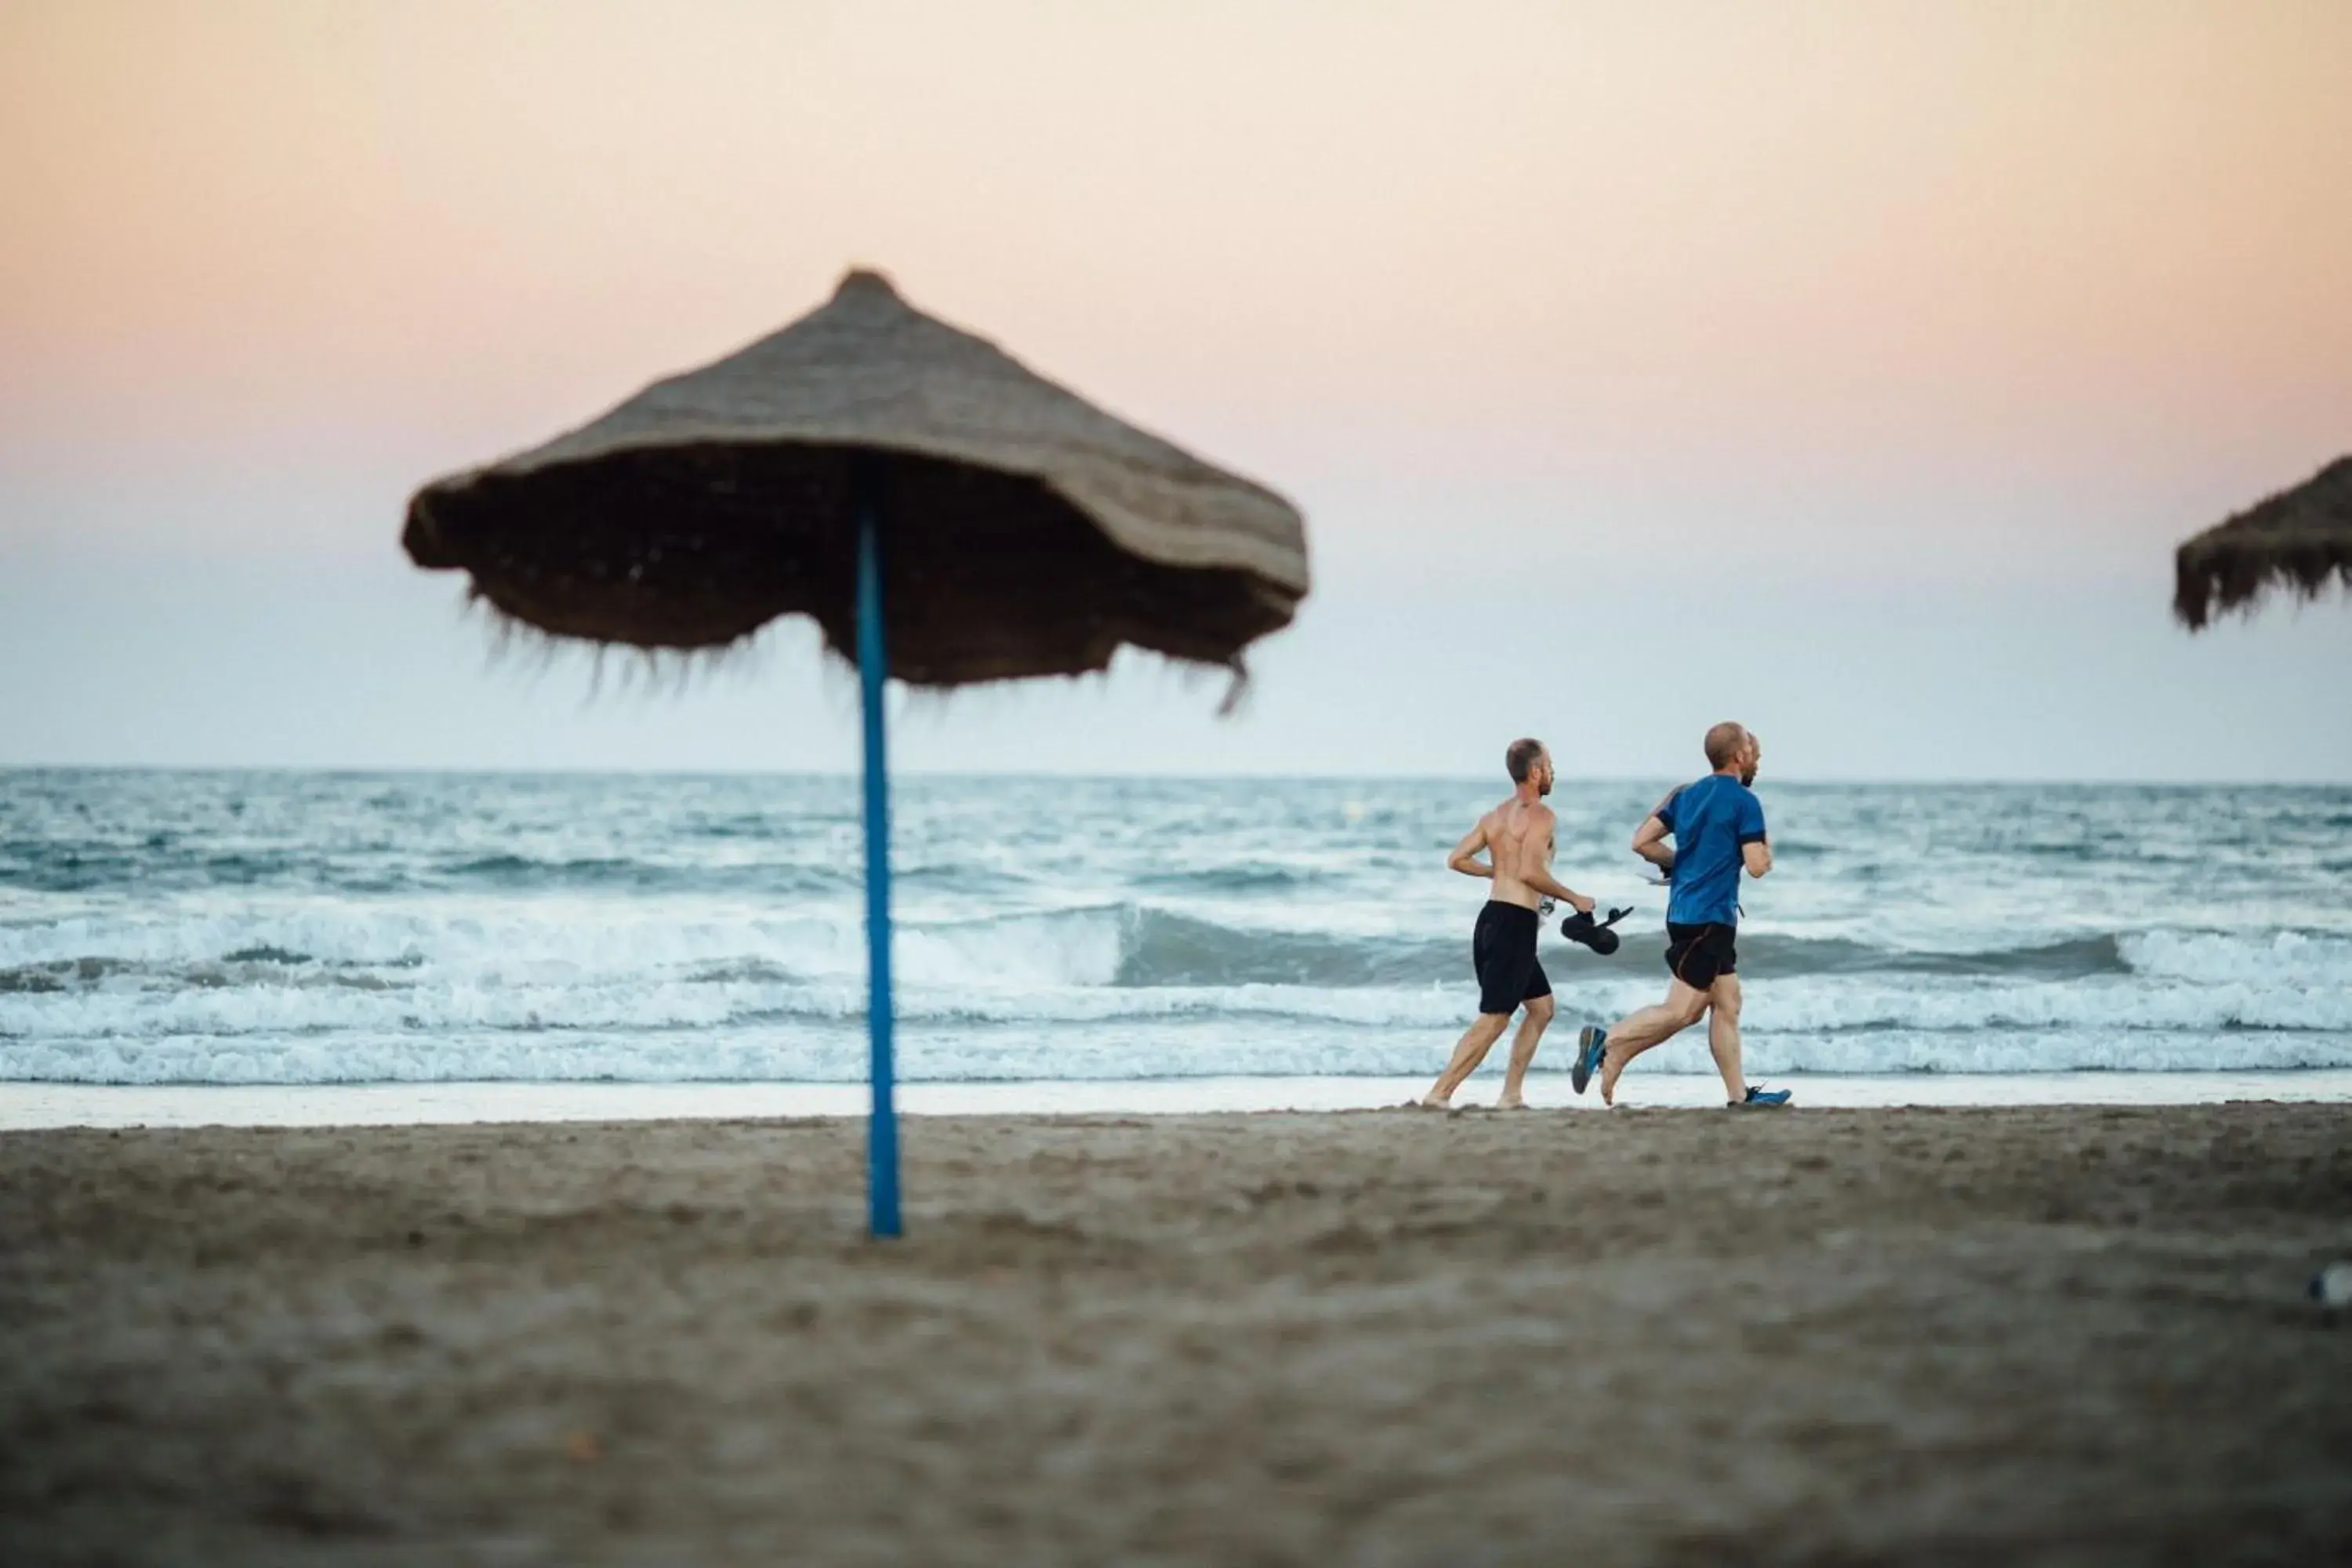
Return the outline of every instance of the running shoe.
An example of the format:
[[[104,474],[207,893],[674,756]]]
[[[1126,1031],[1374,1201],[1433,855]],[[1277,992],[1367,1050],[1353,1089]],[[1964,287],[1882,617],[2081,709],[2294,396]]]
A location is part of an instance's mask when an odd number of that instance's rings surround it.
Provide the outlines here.
[[[1606,1029],[1588,1025],[1580,1030],[1578,1053],[1571,1070],[1571,1083],[1574,1093],[1582,1094],[1601,1063],[1606,1042]]]
[[[1787,1089],[1767,1090],[1759,1086],[1750,1085],[1747,1089],[1744,1101],[1727,1103],[1727,1109],[1761,1109],[1785,1107],[1790,1102],[1793,1091]]]

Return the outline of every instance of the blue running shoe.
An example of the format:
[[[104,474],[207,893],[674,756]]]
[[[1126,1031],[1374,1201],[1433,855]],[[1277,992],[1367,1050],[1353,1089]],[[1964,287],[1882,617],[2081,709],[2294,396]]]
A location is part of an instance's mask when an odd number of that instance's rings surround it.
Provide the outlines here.
[[[1791,1101],[1792,1091],[1788,1089],[1769,1090],[1752,1085],[1747,1089],[1744,1102],[1727,1102],[1731,1109],[1751,1109],[1784,1107]]]
[[[1606,1042],[1606,1029],[1587,1025],[1580,1031],[1578,1053],[1571,1070],[1571,1083],[1574,1093],[1582,1094],[1601,1063]]]

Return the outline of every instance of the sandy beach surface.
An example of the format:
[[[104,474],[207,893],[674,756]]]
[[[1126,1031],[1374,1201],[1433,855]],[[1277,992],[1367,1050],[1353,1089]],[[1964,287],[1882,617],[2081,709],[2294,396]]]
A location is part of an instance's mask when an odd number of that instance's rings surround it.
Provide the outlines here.
[[[2302,1294],[2319,1264],[2352,1255],[2352,1108],[2235,1104],[2159,1108],[1327,1114],[912,1120],[906,1129],[908,1237],[892,1245],[862,1240],[862,1127],[852,1121],[12,1132],[0,1143],[0,1562],[1437,1563],[1789,1561],[2334,1562],[2352,1557],[2352,1331]]]

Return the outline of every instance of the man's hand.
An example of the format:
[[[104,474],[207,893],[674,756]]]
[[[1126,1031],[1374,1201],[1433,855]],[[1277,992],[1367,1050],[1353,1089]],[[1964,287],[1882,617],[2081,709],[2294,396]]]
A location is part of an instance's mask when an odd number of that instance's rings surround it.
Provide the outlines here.
[[[1528,875],[1526,879],[1528,885],[1538,893],[1568,904],[1580,913],[1591,914],[1595,907],[1594,900],[1575,891],[1555,879],[1547,870]]]

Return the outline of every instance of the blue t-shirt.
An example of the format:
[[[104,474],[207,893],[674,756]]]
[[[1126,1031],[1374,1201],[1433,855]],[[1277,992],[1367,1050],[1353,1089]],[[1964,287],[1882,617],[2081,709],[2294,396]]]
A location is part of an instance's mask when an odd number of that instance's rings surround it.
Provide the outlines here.
[[[1738,881],[1744,867],[1743,847],[1768,837],[1763,812],[1757,795],[1736,779],[1723,774],[1711,774],[1675,792],[1655,814],[1676,839],[1667,920],[1675,924],[1738,923]]]

